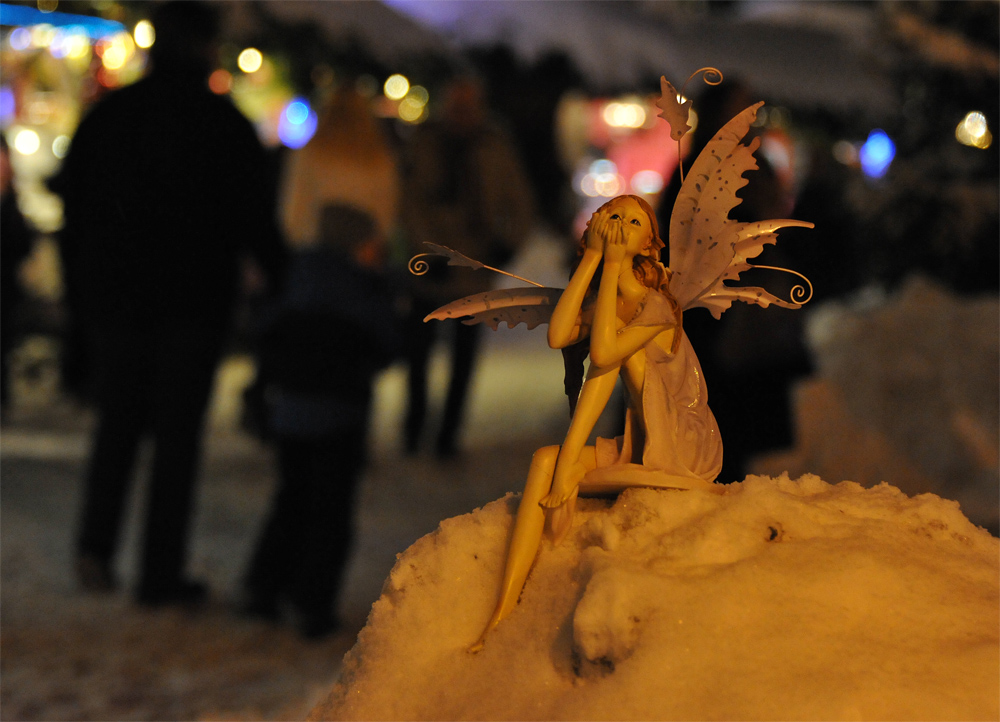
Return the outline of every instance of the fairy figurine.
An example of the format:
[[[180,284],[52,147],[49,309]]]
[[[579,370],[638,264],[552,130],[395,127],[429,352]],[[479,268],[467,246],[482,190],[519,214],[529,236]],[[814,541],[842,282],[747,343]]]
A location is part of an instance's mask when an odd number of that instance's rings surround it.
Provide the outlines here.
[[[792,291],[792,300],[783,301],[762,288],[724,285],[752,266],[746,261],[777,240],[776,229],[789,226],[812,227],[811,223],[785,219],[742,224],[727,217],[740,200],[735,193],[748,182],[741,175],[757,167],[753,155],[760,141],[741,144],[762,103],[756,103],[729,121],[698,156],[684,181],[672,211],[669,232],[671,269],[660,263],[662,242],[653,210],[640,196],[622,195],[607,202],[593,214],[579,243],[578,262],[565,289],[502,289],[460,299],[430,314],[427,319],[463,318],[465,323],[527,324],[529,328],[547,321],[549,347],[562,350],[584,343],[591,358],[563,444],[535,451],[516,516],[497,603],[472,652],[481,649],[489,632],[514,609],[539,548],[547,521],[554,544],[570,531],[577,495],[614,493],[633,486],[713,491],[722,463],[722,443],[698,359],[683,329],[683,312],[701,305],[718,319],[734,300],[798,309],[812,293],[799,284]],[[629,400],[624,434],[616,439],[598,438],[593,446],[586,443],[621,377]],[[659,106],[678,141],[687,130],[687,108],[671,84],[662,78]],[[449,257],[451,265],[484,266],[447,248],[434,246],[431,252]]]

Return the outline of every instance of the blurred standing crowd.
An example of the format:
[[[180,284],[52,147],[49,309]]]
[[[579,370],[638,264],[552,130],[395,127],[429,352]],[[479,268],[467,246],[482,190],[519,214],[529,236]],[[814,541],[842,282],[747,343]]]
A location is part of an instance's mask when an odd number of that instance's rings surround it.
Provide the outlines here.
[[[429,240],[493,264],[503,264],[522,246],[534,221],[532,193],[512,141],[488,113],[482,84],[470,74],[458,73],[447,89],[443,112],[403,143],[387,135],[369,103],[347,80],[327,99],[313,139],[284,157],[277,174],[253,127],[226,98],[210,92],[205,81],[216,63],[221,22],[218,7],[196,2],[166,2],[152,12],[158,39],[150,52],[151,69],[144,78],[99,100],[82,120],[62,168],[49,184],[64,202],[64,225],[59,235],[67,317],[62,362],[67,389],[95,409],[97,417],[84,478],[76,541],[75,576],[82,591],[111,594],[122,587],[115,573],[130,492],[139,475],[139,446],[147,438],[153,449],[134,598],[141,606],[197,606],[208,599],[209,585],[186,572],[206,413],[215,372],[237,335],[249,344],[256,360],[257,377],[245,394],[248,425],[276,449],[276,491],[247,565],[238,610],[271,621],[293,623],[305,638],[321,638],[338,629],[336,606],[354,535],[354,501],[366,462],[373,383],[379,371],[399,360],[409,368],[409,409],[399,431],[406,453],[416,454],[428,420],[427,367],[438,329],[422,320],[436,305],[488,287],[490,280],[437,268],[427,279],[414,279],[389,262],[390,255],[405,260]],[[479,329],[448,323],[452,363],[448,396],[435,450],[441,458],[456,455],[478,348]],[[15,339],[10,321],[18,305],[17,268],[31,250],[32,231],[18,210],[5,146],[3,180],[4,359]],[[6,364],[2,400],[8,402]]]

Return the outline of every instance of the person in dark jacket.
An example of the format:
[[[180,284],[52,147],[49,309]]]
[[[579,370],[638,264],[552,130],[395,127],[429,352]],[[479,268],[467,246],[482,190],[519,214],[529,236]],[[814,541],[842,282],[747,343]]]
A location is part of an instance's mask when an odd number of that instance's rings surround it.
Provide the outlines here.
[[[392,294],[382,271],[385,244],[371,215],[353,207],[331,203],[321,213],[319,242],[294,254],[284,296],[264,322],[260,337],[258,381],[266,399],[267,431],[276,444],[280,479],[269,515],[260,536],[245,579],[244,611],[276,621],[289,610],[304,637],[319,638],[335,630],[339,624],[333,612],[350,553],[356,492],[366,463],[368,429],[375,375],[397,357],[402,343]]]
[[[138,602],[149,605],[198,603],[207,596],[207,586],[186,576],[188,541],[205,411],[241,288],[242,265],[252,256],[264,274],[276,279],[281,275],[284,251],[275,218],[267,158],[253,128],[228,99],[211,93],[206,82],[213,65],[220,19],[214,7],[198,2],[167,2],[152,12],[157,39],[150,52],[152,71],[137,83],[106,95],[83,119],[59,176],[50,185],[64,199],[65,225],[60,238],[66,269],[76,289],[95,353],[97,425],[89,457],[77,548],[77,577],[84,590],[111,590],[117,586],[112,570],[139,443],[145,433],[152,437],[154,448],[137,594]]]
[[[444,245],[487,265],[502,266],[524,245],[534,221],[534,206],[530,184],[514,145],[503,128],[490,117],[484,90],[477,79],[462,75],[451,80],[445,88],[441,117],[419,126],[404,147],[401,204],[401,223],[411,254],[425,253],[427,242]],[[461,435],[482,336],[482,327],[450,320],[445,323],[425,324],[423,318],[434,309],[457,298],[491,289],[490,274],[466,273],[441,263],[419,278],[411,278],[411,307],[407,323],[407,408],[403,428],[406,453],[417,454],[426,429],[428,412],[428,371],[432,348],[442,332],[449,335],[450,372],[435,448],[436,455],[445,460],[459,455]]]

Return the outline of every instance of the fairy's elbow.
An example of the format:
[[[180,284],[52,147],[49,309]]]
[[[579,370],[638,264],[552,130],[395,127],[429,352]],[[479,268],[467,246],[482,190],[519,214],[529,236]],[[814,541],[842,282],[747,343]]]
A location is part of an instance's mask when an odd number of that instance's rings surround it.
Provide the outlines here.
[[[618,364],[621,360],[615,349],[609,349],[602,345],[591,345],[590,352],[591,363],[599,368],[609,368]]]
[[[568,329],[560,324],[550,324],[547,333],[547,340],[550,348],[558,350],[565,348],[577,342],[583,337],[584,331],[582,326],[578,323]]]
[[[553,331],[550,327],[547,337],[549,347],[553,349],[561,349],[567,347],[569,344],[567,335]]]

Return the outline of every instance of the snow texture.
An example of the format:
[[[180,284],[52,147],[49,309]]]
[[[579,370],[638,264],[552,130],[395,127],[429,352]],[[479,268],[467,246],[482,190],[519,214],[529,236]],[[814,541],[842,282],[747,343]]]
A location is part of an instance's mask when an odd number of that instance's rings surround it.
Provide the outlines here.
[[[851,479],[867,487],[886,480],[910,495],[929,492],[958,501],[968,518],[996,533],[1000,525],[1000,453],[997,442],[1000,437],[1000,304],[995,294],[967,297],[957,296],[923,278],[913,277],[891,296],[862,295],[855,299],[828,303],[811,311],[808,338],[819,372],[796,390],[796,448],[761,459],[751,471],[769,475],[787,471],[794,476],[810,471],[828,479]]]
[[[631,488],[616,499],[581,499],[570,536],[557,548],[545,541],[516,610],[494,630],[480,654],[467,653],[493,607],[518,496],[511,494],[469,514],[446,520],[400,555],[328,699],[313,710],[309,719],[579,719],[825,719],[996,719],[1000,713],[1000,635],[999,540],[967,520],[956,503],[928,494],[909,497],[886,483],[867,490],[852,481],[832,485],[811,474],[795,480],[753,476],[718,493]]]

